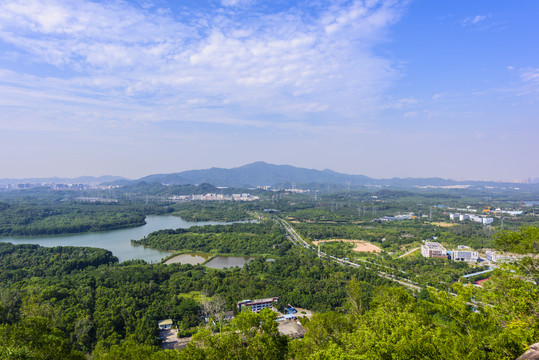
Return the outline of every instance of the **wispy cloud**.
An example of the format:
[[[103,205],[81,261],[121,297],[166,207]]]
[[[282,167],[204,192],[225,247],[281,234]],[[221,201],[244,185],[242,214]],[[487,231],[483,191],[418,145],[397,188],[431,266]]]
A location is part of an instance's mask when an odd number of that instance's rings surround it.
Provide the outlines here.
[[[417,106],[420,102],[420,100],[414,97],[409,97],[407,98],[403,98],[396,100],[390,102],[383,106],[383,108],[388,109],[406,109],[408,108]]]
[[[476,25],[485,21],[490,15],[476,15],[474,16],[468,17],[463,20],[461,22],[463,26],[469,26]]]
[[[168,121],[223,122],[236,126],[275,126],[279,123],[302,122],[315,125],[318,116],[330,114],[344,123],[358,120],[394,79],[396,72],[389,61],[373,53],[372,47],[379,42],[384,31],[400,16],[400,6],[392,1],[337,1],[329,6],[300,6],[280,11],[255,12],[256,6],[246,9],[250,2],[241,0],[222,0],[223,7],[208,12],[186,9],[157,9],[151,6],[141,7],[118,1],[101,3],[86,1],[65,2],[50,0],[7,1],[0,3],[0,46],[13,54],[12,61],[4,57],[0,63],[3,68],[17,70],[0,72],[0,82],[9,97],[2,101],[8,112],[3,114],[4,118],[23,113],[22,121],[58,124],[58,117],[65,123],[93,122],[115,126],[121,123]]]
[[[539,68],[526,68],[521,70],[521,79],[525,82],[534,85],[539,86]]]
[[[457,22],[459,25],[468,30],[477,31],[492,31],[496,32],[503,31],[507,26],[506,19],[491,13],[481,14],[467,17]]]

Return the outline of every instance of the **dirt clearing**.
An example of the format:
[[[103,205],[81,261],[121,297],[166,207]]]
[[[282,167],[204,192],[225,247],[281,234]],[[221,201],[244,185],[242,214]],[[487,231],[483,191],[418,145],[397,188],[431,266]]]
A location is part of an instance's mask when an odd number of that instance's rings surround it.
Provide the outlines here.
[[[352,243],[356,246],[351,250],[358,252],[381,252],[380,248],[374,245],[367,242],[361,240],[339,239],[330,239],[328,240],[311,241],[314,245],[318,246],[319,243],[330,242],[343,242]]]
[[[432,222],[433,225],[436,225],[442,227],[451,227],[456,225],[458,225],[454,223],[440,222]]]

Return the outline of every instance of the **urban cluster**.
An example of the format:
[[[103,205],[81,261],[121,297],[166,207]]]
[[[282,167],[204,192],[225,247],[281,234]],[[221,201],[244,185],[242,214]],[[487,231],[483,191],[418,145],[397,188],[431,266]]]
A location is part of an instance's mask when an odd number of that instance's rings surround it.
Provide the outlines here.
[[[378,221],[385,222],[391,221],[402,220],[416,219],[419,218],[412,213],[410,214],[399,215],[391,216],[384,216],[380,218],[376,219],[372,220],[374,221]]]
[[[450,220],[457,221],[463,221],[468,220],[484,224],[490,224],[495,220],[491,217],[484,217],[471,214],[450,213],[449,216]]]
[[[421,247],[421,253],[423,257],[448,258],[455,261],[478,262],[476,261],[482,260],[479,256],[479,252],[471,250],[468,246],[462,245],[458,245],[457,250],[446,250],[443,245],[437,242],[426,241]],[[494,263],[515,261],[525,255],[507,253],[502,254],[494,250],[485,250],[485,260]]]
[[[171,200],[178,201],[252,201],[260,199],[258,196],[251,195],[247,193],[227,195],[213,193],[209,193],[204,195],[176,195],[168,198]]]
[[[479,257],[478,256],[478,252],[472,251],[469,247],[462,245],[458,245],[457,250],[447,251],[439,242],[434,242],[426,241],[421,247],[421,254],[425,257],[446,258],[450,257],[453,261],[458,261],[477,262]]]

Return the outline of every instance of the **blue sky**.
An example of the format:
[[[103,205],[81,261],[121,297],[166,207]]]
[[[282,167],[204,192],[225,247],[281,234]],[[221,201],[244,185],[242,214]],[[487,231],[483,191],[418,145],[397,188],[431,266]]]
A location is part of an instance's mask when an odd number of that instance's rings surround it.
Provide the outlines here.
[[[531,0],[513,2],[492,0],[416,1],[274,1],[242,0],[170,1],[101,1],[5,0],[0,3],[0,146],[0,177],[69,176],[110,174],[131,177],[209,167],[233,167],[257,160],[378,177],[435,176],[458,179],[487,179],[506,180],[539,177],[539,49],[537,45],[539,2]]]

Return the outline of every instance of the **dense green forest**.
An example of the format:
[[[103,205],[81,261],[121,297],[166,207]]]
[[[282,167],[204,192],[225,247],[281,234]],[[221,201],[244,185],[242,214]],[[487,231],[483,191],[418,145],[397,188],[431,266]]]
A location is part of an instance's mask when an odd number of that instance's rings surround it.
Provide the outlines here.
[[[537,224],[534,209],[527,209],[523,217],[507,219],[503,231],[499,222],[487,227],[471,223],[436,225],[436,221],[448,221],[447,209],[432,205],[439,203],[455,206],[470,204],[480,209],[497,201],[480,196],[407,192],[387,190],[308,195],[273,192],[264,200],[249,203],[205,202],[171,203],[159,197],[137,199],[138,193],[149,186],[135,185],[117,192],[121,199],[118,203],[77,203],[56,192],[47,192],[35,197],[6,196],[0,203],[0,235],[34,235],[105,230],[140,225],[147,214],[176,214],[188,220],[240,220],[256,218],[259,222],[158,231],[132,243],[157,249],[256,256],[254,260],[241,268],[217,271],[203,266],[152,264],[137,259],[120,263],[112,253],[103,249],[0,244],[0,359],[468,359],[515,359],[531,343],[539,341],[539,268],[537,257],[526,256],[517,264],[507,264],[483,277],[490,277],[480,289],[461,277],[485,267],[442,259],[425,259],[416,252],[401,258],[397,257],[434,236],[447,246],[468,245],[474,248],[491,247],[522,254],[539,254],[539,230],[536,226],[519,227],[524,224]],[[222,299],[225,310],[234,310],[238,300],[280,296],[278,308],[290,304],[317,312],[311,319],[300,318],[307,331],[303,340],[292,340],[277,333],[273,312],[241,313],[230,323],[206,324],[203,319],[205,300]],[[354,253],[346,242],[324,243],[323,251],[341,258],[347,257],[364,265],[356,268],[317,258],[315,251],[293,246],[283,229],[273,220],[277,217],[287,219],[306,240],[325,239],[359,239],[372,242],[384,250],[378,254]],[[160,349],[156,323],[170,317],[183,335],[195,334],[187,347],[180,352]],[[383,223],[371,220],[401,212],[415,212],[419,219]],[[389,279],[405,279],[421,286],[421,291],[413,293]],[[151,185],[157,195],[169,192],[171,187]],[[204,191],[208,189],[185,186],[184,191]],[[499,204],[515,203],[510,198],[499,200]]]
[[[117,264],[111,254],[98,249],[47,248],[1,244],[1,271],[0,356],[4,359],[83,359],[86,353],[96,359],[218,359],[222,358],[255,359],[382,359],[388,358],[411,359],[419,358],[440,359],[512,359],[524,351],[526,345],[536,341],[539,335],[539,292],[537,286],[507,273],[499,272],[486,283],[483,289],[459,285],[454,286],[456,297],[435,290],[423,291],[416,297],[368,272],[326,263],[295,248],[275,262],[255,261],[244,268],[225,271],[207,269],[201,266],[179,265],[150,265],[135,261]],[[258,314],[242,313],[231,323],[216,330],[200,323],[200,303],[181,295],[192,291],[203,291],[210,296],[221,295],[230,309],[237,300],[282,294],[281,303],[289,303],[319,311],[311,320],[301,319],[308,331],[303,340],[290,340],[277,333],[273,314],[266,312]],[[156,329],[157,321],[168,316],[183,327],[201,324],[200,329],[186,349],[179,352],[159,350]],[[56,257],[57,268],[48,270],[51,259]]]
[[[178,216],[187,221],[224,221],[228,222],[233,221],[239,221],[251,219],[253,217],[249,213],[249,209],[255,207],[250,204],[222,203],[217,202],[213,203],[205,203],[195,202],[193,203],[182,203],[173,205],[175,210],[173,214]]]
[[[470,206],[479,209],[486,207],[517,207],[521,199],[507,195],[471,193],[465,191],[439,192],[416,192],[397,190],[369,190],[334,193],[298,194],[281,191],[250,190],[229,188],[220,190],[209,184],[170,186],[159,184],[136,183],[127,186],[104,190],[80,190],[58,191],[42,188],[0,192],[0,236],[48,235],[111,230],[143,225],[145,215],[171,213],[189,221],[236,221],[252,219],[264,214],[264,210],[273,209],[281,215],[304,224],[315,225],[329,225],[326,229],[310,227],[306,230],[318,232],[312,236],[320,239],[329,234],[328,229],[338,229],[330,225],[343,225],[337,232],[349,236],[355,236],[353,224],[380,225],[387,236],[398,235],[405,229],[421,234],[437,232],[425,217],[427,213],[433,222],[449,220],[447,206],[460,207]],[[208,201],[176,202],[169,199],[171,195],[206,194],[210,192],[228,194],[233,193],[250,192],[262,198],[258,201],[248,202],[212,202]],[[490,235],[473,224],[465,224],[462,229],[447,229],[453,233],[443,239],[450,242],[460,235],[459,243],[476,247],[480,245],[489,246]],[[533,208],[525,208],[523,217],[505,217],[505,228],[515,230],[524,225],[539,225],[539,220]],[[372,220],[388,215],[412,212],[417,215],[419,219],[391,224],[373,224]],[[86,196],[116,201],[96,203],[81,202],[76,199]],[[502,224],[497,216],[492,224],[496,229]],[[372,234],[370,240],[381,239],[380,234]]]
[[[16,203],[0,202],[0,236],[27,236],[63,234],[113,230],[144,225],[146,214],[164,214],[173,210],[164,206],[156,206],[140,204],[134,205],[81,203],[77,204],[57,204],[53,205],[38,203]]]
[[[237,301],[247,298],[281,296],[283,304],[290,303],[318,311],[325,311],[342,308],[346,298],[346,283],[354,277],[375,284],[382,284],[387,282],[368,270],[344,268],[335,264],[325,264],[313,255],[295,247],[273,262],[266,262],[264,258],[257,259],[243,268],[224,271],[208,269],[202,266],[180,265],[149,265],[139,261],[130,261],[118,264],[109,252],[98,249],[64,248],[44,248],[39,246],[0,244],[1,323],[0,344],[4,344],[3,355],[26,351],[33,352],[32,346],[43,346],[41,338],[31,343],[17,343],[18,330],[32,322],[36,316],[45,328],[66,339],[62,349],[69,349],[85,353],[104,352],[112,346],[132,340],[139,344],[158,346],[156,327],[158,319],[171,318],[187,327],[199,325],[200,303],[180,295],[200,290],[209,296],[220,295],[225,301],[228,309],[232,309]]]

